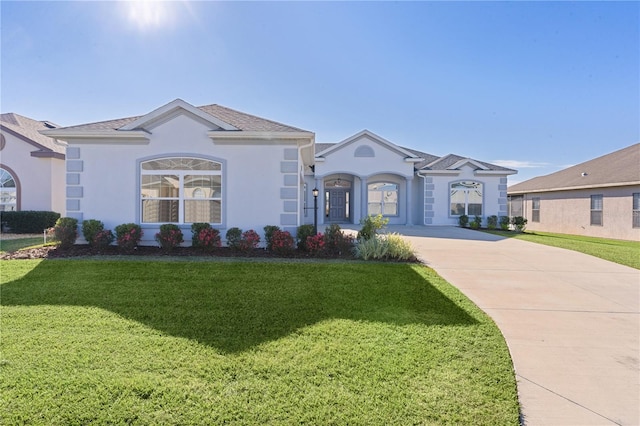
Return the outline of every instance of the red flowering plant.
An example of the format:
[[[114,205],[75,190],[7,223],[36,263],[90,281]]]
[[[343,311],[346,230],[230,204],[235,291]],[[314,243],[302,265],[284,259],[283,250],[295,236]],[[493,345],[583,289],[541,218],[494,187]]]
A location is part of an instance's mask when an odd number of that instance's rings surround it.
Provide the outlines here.
[[[257,248],[260,241],[260,237],[255,231],[250,229],[250,230],[243,232],[240,240],[238,244],[238,249],[245,252],[249,251],[253,249]]]
[[[325,250],[325,239],[323,233],[319,233],[312,236],[308,236],[306,242],[306,247],[308,252],[312,255],[317,255],[322,254]]]
[[[220,234],[219,230],[212,228],[207,228],[200,230],[196,238],[197,242],[196,244],[195,240],[193,245],[201,248],[208,251],[212,250],[221,246],[221,241]]]
[[[132,223],[125,223],[127,224],[122,224],[115,227],[116,237],[117,244],[120,249],[126,252],[130,252],[136,248],[142,238],[143,232],[140,226],[136,224]]]
[[[99,250],[108,247],[116,239],[111,230],[101,230],[96,233],[93,237],[91,244],[91,246]]]
[[[160,232],[155,234],[155,239],[160,245],[163,250],[170,251],[180,245],[184,241],[183,234],[181,230],[178,225],[172,224],[164,224],[160,226]]]
[[[283,255],[291,254],[294,250],[295,246],[295,242],[293,236],[287,231],[276,230],[272,232],[270,239],[270,245],[271,251],[278,254]]]

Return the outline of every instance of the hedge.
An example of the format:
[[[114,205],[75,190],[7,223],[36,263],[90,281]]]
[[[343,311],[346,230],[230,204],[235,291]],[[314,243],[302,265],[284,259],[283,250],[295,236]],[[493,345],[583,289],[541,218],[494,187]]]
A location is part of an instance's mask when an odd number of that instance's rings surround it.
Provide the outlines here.
[[[21,234],[32,233],[42,233],[45,229],[53,227],[60,216],[60,214],[52,211],[4,211],[0,213],[0,222],[9,228],[9,232]]]

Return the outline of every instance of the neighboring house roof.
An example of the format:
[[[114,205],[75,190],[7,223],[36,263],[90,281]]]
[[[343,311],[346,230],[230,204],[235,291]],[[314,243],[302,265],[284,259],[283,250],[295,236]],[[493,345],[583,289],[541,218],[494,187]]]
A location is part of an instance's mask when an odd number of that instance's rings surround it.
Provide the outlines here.
[[[53,139],[38,132],[41,130],[49,130],[58,128],[59,126],[53,123],[46,121],[39,121],[14,113],[5,113],[0,115],[0,127],[2,131],[12,135],[32,145],[36,150],[32,152],[32,156],[37,157],[51,157],[64,159],[65,147],[56,143]]]
[[[236,128],[241,131],[252,132],[308,132],[308,131],[238,111],[216,104],[197,107],[199,110]],[[118,130],[146,116],[131,117],[73,126],[63,128],[63,130],[84,131],[99,131]]]
[[[534,178],[514,185],[508,188],[508,194],[517,194],[591,188],[630,185],[640,184],[640,142],[628,147],[588,161],[551,174]]]

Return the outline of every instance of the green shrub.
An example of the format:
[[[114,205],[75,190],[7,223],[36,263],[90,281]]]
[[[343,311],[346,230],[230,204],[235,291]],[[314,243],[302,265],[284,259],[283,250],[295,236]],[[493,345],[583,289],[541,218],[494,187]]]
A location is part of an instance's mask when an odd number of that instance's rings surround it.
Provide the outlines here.
[[[377,235],[367,240],[363,239],[359,239],[356,243],[354,250],[355,256],[364,260],[388,260],[411,261],[416,259],[415,252],[410,243],[402,238],[399,234],[393,233],[391,234]]]
[[[478,229],[480,228],[482,223],[482,219],[481,217],[476,215],[473,221],[471,221],[470,226],[473,229]]]
[[[283,255],[291,254],[295,248],[295,244],[293,236],[287,231],[283,231],[276,229],[271,233],[270,238],[270,242],[271,246],[270,250],[278,254]]]
[[[115,239],[114,233],[110,230],[101,230],[94,235],[91,246],[96,249],[100,250],[105,248],[111,245]]]
[[[94,244],[95,237],[97,233],[104,230],[104,225],[101,221],[92,219],[82,221],[82,233],[84,238],[90,246],[93,246]]]
[[[211,225],[208,223],[194,223],[191,225],[192,241],[192,246],[195,247],[201,247],[201,242],[202,244],[201,238],[200,240],[199,236],[202,230],[212,229]]]
[[[498,218],[496,215],[492,215],[487,218],[487,229],[492,230],[496,229],[498,222]]]
[[[272,248],[272,237],[275,231],[280,231],[280,227],[273,225],[268,225],[263,228],[264,232],[266,246],[267,250],[271,250]]]
[[[155,239],[159,244],[162,249],[166,251],[170,251],[179,246],[184,240],[182,231],[178,225],[174,224],[164,224],[160,226],[160,231],[155,234]]]
[[[343,253],[347,253],[351,251],[353,247],[354,241],[353,237],[344,233],[338,224],[332,224],[325,230],[324,239],[325,250],[328,254],[339,255]]]
[[[192,241],[197,243],[194,247],[199,247],[205,250],[212,250],[221,246],[220,230],[215,229],[210,227],[208,228],[202,228],[198,235],[194,236]]]
[[[240,249],[240,242],[242,238],[242,229],[235,227],[233,227],[228,229],[225,235],[227,244],[229,248],[236,249]]]
[[[467,227],[469,223],[469,219],[468,215],[461,215],[458,220],[459,224],[460,227],[465,228]]]
[[[65,249],[69,248],[73,246],[78,236],[77,227],[78,229],[78,220],[74,218],[66,217],[60,217],[56,222],[54,228],[55,238],[59,243],[60,247]]]
[[[500,228],[505,231],[509,230],[510,220],[511,219],[507,216],[500,216],[499,221]]]
[[[257,248],[259,243],[261,240],[259,234],[251,229],[242,233],[242,237],[240,243],[240,249],[243,251],[248,251]]]
[[[136,248],[140,241],[143,235],[143,231],[139,225],[134,223],[125,223],[127,224],[122,224],[115,227],[116,239],[118,247],[122,250],[126,252],[132,251]]]
[[[378,232],[386,227],[389,221],[389,218],[384,218],[382,214],[376,215],[369,215],[359,221],[362,226],[361,230],[357,233],[357,238],[367,240],[373,238]]]
[[[46,229],[54,227],[57,221],[62,216],[58,213],[50,211],[30,211],[6,211],[0,212],[0,222],[8,227],[10,232],[19,234],[30,233],[41,233]]]
[[[516,216],[511,219],[511,224],[514,225],[515,229],[519,232],[523,232],[526,227],[527,221],[528,223],[527,219],[521,216]]]
[[[298,226],[296,234],[297,244],[298,249],[303,251],[307,251],[307,245],[306,247],[307,237],[315,235],[314,226],[310,224],[306,224]]]

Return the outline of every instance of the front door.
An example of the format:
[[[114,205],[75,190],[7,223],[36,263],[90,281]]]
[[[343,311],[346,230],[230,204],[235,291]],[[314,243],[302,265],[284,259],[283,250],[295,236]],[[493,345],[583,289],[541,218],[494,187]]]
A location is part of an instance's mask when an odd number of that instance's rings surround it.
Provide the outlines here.
[[[326,189],[325,198],[325,202],[326,206],[325,211],[326,222],[347,222],[349,219],[349,189],[339,188]]]

